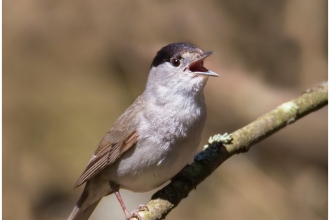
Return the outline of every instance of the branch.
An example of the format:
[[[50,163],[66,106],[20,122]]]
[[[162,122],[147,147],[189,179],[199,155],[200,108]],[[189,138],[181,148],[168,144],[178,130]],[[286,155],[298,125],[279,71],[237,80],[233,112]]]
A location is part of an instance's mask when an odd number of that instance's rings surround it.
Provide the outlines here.
[[[164,219],[167,214],[175,207],[179,204],[182,199],[188,196],[189,192],[192,190],[207,177],[226,160],[233,155],[248,151],[250,147],[271,135],[281,129],[306,115],[323,107],[328,104],[328,83],[324,82],[316,87],[307,91],[297,98],[281,105],[274,110],[260,117],[248,125],[232,133],[230,143],[226,144],[217,140],[218,135],[211,138],[208,145],[206,145],[206,149],[196,155],[193,163],[180,172],[183,174],[173,180],[166,186],[154,194],[147,205],[149,211],[142,211],[138,213],[146,220],[155,220]]]

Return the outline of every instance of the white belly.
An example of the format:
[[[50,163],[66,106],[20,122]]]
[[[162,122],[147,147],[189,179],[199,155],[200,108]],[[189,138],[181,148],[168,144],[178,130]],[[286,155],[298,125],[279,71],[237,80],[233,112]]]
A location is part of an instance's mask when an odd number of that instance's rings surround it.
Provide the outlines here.
[[[188,108],[183,111],[175,112],[175,114],[164,114],[169,117],[156,117],[151,110],[149,114],[144,116],[150,120],[142,119],[146,123],[141,123],[137,131],[139,135],[136,146],[124,153],[116,163],[106,168],[108,174],[111,180],[119,184],[121,188],[125,188],[132,191],[141,192],[149,191],[159,186],[172,178],[191,161],[198,148],[206,119],[206,110],[202,104],[202,108],[191,109],[190,113]],[[177,120],[177,116],[182,119],[185,115],[181,114],[189,115],[186,120]]]
[[[168,150],[160,150],[163,146],[145,147],[153,145],[143,145],[145,143],[142,141],[141,145],[138,145],[124,154],[122,159],[112,166],[110,178],[117,183],[123,188],[137,192],[144,192],[149,191],[161,185],[173,177],[186,165],[191,161],[198,147],[199,140],[190,140],[177,146],[177,145],[168,148]]]

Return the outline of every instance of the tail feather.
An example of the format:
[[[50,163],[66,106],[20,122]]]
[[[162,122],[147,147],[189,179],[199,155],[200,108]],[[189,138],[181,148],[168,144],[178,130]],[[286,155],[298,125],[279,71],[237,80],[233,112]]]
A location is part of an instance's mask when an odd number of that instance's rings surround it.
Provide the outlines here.
[[[94,210],[98,204],[101,199],[96,202],[92,204],[85,209],[81,209],[76,205],[73,210],[68,219],[69,220],[88,220]]]
[[[78,201],[73,210],[68,218],[68,220],[88,220],[94,210],[98,204],[102,197],[98,200],[95,202],[91,204],[86,207],[85,208],[86,204],[84,205],[88,197],[88,191],[87,184],[81,196]]]

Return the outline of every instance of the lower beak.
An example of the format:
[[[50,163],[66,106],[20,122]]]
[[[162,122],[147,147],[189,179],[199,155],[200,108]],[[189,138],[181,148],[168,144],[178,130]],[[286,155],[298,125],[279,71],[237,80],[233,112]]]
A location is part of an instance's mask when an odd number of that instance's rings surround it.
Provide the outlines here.
[[[220,76],[216,73],[210,70],[206,69],[203,65],[204,59],[213,54],[215,52],[211,51],[210,52],[206,52],[201,55],[198,59],[194,61],[190,64],[189,63],[188,69],[192,72],[200,75],[211,76],[217,77]]]

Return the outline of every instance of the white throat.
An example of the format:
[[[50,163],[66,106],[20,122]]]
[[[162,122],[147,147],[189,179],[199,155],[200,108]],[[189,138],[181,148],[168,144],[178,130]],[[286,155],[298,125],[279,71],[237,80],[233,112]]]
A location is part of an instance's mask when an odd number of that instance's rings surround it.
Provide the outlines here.
[[[172,66],[168,63],[164,63],[156,67],[152,67],[150,71],[147,83],[146,88],[143,94],[144,98],[153,103],[160,105],[167,105],[174,102],[179,102],[183,105],[188,102],[204,103],[204,99],[203,90],[207,81],[208,77],[202,76],[194,75],[190,72],[185,72]]]

